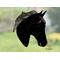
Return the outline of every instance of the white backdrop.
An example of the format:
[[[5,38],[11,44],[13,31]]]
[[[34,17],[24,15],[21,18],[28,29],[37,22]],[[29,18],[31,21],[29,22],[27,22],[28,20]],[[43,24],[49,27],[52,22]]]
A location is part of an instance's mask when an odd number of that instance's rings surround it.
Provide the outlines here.
[[[58,52],[27,52],[29,53],[25,52],[0,52],[0,60],[60,60],[60,53]],[[59,0],[0,0],[0,7],[60,7],[60,3]]]

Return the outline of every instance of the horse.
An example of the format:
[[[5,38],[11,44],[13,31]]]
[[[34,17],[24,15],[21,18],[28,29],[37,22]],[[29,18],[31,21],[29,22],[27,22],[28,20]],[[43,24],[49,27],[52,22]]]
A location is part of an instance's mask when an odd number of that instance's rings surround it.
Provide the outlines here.
[[[47,38],[46,38],[45,27],[46,27],[46,22],[43,17],[45,15],[46,11],[44,13],[43,10],[41,12],[38,13],[35,11],[35,13],[31,13],[32,11],[31,12],[24,13],[26,15],[23,17],[23,21],[21,23],[18,24],[18,26],[16,27],[16,34],[17,34],[17,36],[18,36],[19,40],[22,42],[23,45],[26,47],[28,47],[29,44],[29,40],[30,40],[30,35],[33,35],[36,39],[38,44],[38,46],[42,46],[42,47],[45,47],[47,45]],[[16,22],[18,18],[16,19]],[[22,16],[22,15],[19,15]],[[31,13],[31,14],[30,14]],[[27,16],[27,17],[26,16]]]

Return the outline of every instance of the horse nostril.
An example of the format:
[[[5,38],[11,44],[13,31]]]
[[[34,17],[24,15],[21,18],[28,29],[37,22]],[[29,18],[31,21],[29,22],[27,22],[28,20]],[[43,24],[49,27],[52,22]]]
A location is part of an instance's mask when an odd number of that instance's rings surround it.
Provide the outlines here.
[[[41,46],[44,47],[47,45],[47,41],[46,41],[42,43],[41,42]]]
[[[45,47],[47,45],[47,41],[46,41],[42,43],[38,43],[39,46]]]
[[[47,45],[45,44],[41,44],[42,47],[45,47]]]

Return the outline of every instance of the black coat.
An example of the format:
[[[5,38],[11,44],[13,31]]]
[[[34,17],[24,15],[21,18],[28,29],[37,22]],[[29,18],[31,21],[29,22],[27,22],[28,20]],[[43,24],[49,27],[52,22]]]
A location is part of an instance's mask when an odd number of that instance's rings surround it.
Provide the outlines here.
[[[17,35],[19,39],[23,44],[23,45],[27,47],[29,43],[30,34],[31,35],[33,35],[37,40],[39,46],[45,46],[47,43],[47,41],[45,33],[45,23],[46,23],[43,17],[42,16],[41,12],[39,13],[35,13],[31,15],[30,15],[26,18],[17,26],[16,31]]]

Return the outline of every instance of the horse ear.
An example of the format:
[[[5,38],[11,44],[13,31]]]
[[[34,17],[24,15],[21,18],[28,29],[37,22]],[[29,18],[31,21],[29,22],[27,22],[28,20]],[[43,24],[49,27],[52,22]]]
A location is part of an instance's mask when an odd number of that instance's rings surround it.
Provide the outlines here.
[[[39,13],[42,14],[43,10]]]
[[[47,11],[46,11],[42,14],[42,18],[44,16]]]
[[[38,16],[42,16],[43,9],[42,11],[38,13]]]

